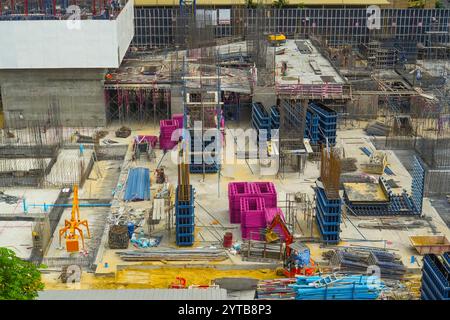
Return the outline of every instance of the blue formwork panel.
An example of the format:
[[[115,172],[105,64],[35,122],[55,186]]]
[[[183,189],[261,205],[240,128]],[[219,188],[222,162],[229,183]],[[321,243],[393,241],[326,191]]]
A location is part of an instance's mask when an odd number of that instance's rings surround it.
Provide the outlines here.
[[[194,189],[189,185],[190,191],[190,196],[189,200],[181,201],[178,197],[178,186],[176,192],[175,206],[176,232],[176,244],[179,246],[192,246],[194,239]]]
[[[192,246],[194,242],[194,235],[192,234],[177,234],[176,240],[176,244],[179,246]]]
[[[339,231],[337,232],[328,232],[323,228],[322,223],[316,214],[316,221],[318,225],[319,229],[319,231],[321,234],[322,240],[326,243],[331,244],[335,244],[339,243]]]
[[[280,123],[280,113],[278,107],[274,106],[272,106],[270,110],[271,126],[272,129],[279,129]]]
[[[316,114],[312,113],[308,110],[306,117],[306,128],[307,138],[309,138],[311,143],[315,144],[319,142],[319,116]]]
[[[176,225],[194,225],[195,221],[194,213],[190,215],[180,215],[175,218],[176,220]]]
[[[177,224],[176,227],[176,233],[179,234],[192,234],[194,233],[195,225],[193,224]]]
[[[316,208],[316,217],[318,218],[322,231],[323,229],[323,234],[335,234],[339,233],[340,221],[339,223],[340,218],[339,217],[335,217],[335,221],[327,221],[323,215],[323,213],[320,209]],[[329,220],[330,217],[327,217],[328,219]]]
[[[189,167],[190,173],[195,174],[212,173],[216,173],[219,171],[220,167],[220,165],[216,164],[204,164],[206,165],[200,164],[190,164]]]
[[[308,109],[311,114],[318,116],[318,125],[319,139],[323,144],[327,139],[329,144],[335,144],[336,142],[337,117],[337,113],[333,110],[323,105],[316,103],[311,102],[308,106]]]
[[[327,243],[338,243],[339,241],[340,228],[341,216],[341,199],[328,199],[325,192],[323,188],[315,188],[316,198],[316,220],[323,240]]]
[[[422,281],[426,283],[430,291],[433,292],[433,295],[442,299],[450,299],[450,265],[445,261],[445,257],[442,257],[442,262],[435,254],[428,254],[430,255],[425,255],[424,260]]]
[[[270,116],[267,112],[262,104],[258,102],[256,102],[252,104],[252,120],[254,120],[258,127],[258,128],[262,128],[269,129],[271,125]]]
[[[425,171],[424,167],[420,160],[415,156],[414,158],[412,180],[411,193],[412,193],[411,197],[418,214],[422,214],[422,206],[424,193]]]
[[[176,190],[175,209],[175,213],[177,218],[180,217],[193,217],[194,215],[194,197],[193,192],[194,194],[194,190],[191,185],[190,188],[190,199],[187,201],[182,201],[178,199],[178,186]]]
[[[234,120],[238,121],[240,117],[240,109],[238,104],[225,104],[224,107],[224,116],[226,121],[234,121]]]
[[[328,199],[324,190],[324,189],[320,188],[316,188],[316,197],[317,203],[319,203],[323,209],[325,215],[340,215],[341,211],[341,199]]]

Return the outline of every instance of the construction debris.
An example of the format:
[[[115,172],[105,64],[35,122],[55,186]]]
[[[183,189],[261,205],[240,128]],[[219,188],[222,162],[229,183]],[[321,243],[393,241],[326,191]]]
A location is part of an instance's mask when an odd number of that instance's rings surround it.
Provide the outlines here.
[[[128,127],[122,126],[121,128],[115,131],[115,135],[116,137],[125,138],[129,137],[131,134],[131,129]]]
[[[377,136],[386,136],[389,134],[390,130],[390,128],[385,125],[384,124],[377,121],[371,123],[369,123],[366,128],[365,131],[366,131],[368,135]]]
[[[201,248],[187,250],[183,249],[153,249],[134,251],[117,252],[121,259],[127,261],[219,261],[227,259],[228,256],[224,250],[216,249],[207,249],[209,248],[199,249]]]
[[[370,266],[379,266],[382,278],[390,278],[399,279],[406,273],[406,268],[400,260],[399,257],[394,254],[388,252],[377,250],[338,249],[337,249],[324,253],[325,258],[329,259],[331,265],[339,267],[341,271],[356,272],[365,274]]]
[[[127,249],[129,244],[130,239],[128,234],[128,230],[127,226],[123,225],[114,225],[110,227],[108,241],[108,245],[110,249]]]
[[[6,194],[2,191],[0,191],[0,202],[4,202],[11,205],[16,204],[19,202],[20,198],[15,196],[13,196]]]

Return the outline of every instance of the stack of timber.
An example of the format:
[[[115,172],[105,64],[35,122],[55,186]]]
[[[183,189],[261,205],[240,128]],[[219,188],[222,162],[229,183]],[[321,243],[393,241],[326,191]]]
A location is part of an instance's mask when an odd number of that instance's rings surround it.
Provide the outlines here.
[[[184,250],[167,248],[165,249],[159,249],[137,250],[121,252],[117,252],[121,259],[125,261],[192,261],[196,260],[213,261],[219,261],[227,259],[228,257],[225,251],[220,249],[192,249]]]

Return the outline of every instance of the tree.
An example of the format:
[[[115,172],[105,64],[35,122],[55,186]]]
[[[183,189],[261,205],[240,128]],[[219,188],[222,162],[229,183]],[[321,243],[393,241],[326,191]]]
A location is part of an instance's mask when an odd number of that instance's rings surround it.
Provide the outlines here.
[[[257,8],[257,3],[256,3],[252,0],[246,0],[246,4],[247,8],[252,9],[253,9]]]
[[[280,9],[285,7],[289,5],[288,0],[276,0],[273,2],[273,6]]]
[[[435,4],[435,8],[440,9],[445,8],[445,7],[442,1],[441,0],[437,0]]]
[[[36,298],[39,291],[44,289],[44,285],[41,281],[41,274],[35,265],[31,263],[18,258],[12,250],[0,247],[0,300],[30,300]]]

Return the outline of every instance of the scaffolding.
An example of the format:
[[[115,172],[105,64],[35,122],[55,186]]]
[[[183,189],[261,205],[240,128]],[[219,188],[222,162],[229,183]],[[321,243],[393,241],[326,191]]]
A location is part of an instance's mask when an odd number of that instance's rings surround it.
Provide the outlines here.
[[[115,0],[111,1],[103,0],[83,0],[72,3],[68,0],[4,0],[0,2],[0,21],[5,20],[60,20],[73,19],[74,14],[78,16],[82,19],[98,19],[111,20],[115,19],[128,0]]]

